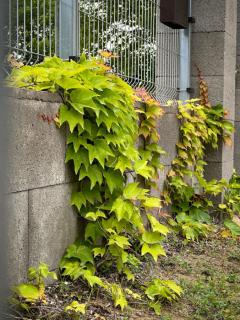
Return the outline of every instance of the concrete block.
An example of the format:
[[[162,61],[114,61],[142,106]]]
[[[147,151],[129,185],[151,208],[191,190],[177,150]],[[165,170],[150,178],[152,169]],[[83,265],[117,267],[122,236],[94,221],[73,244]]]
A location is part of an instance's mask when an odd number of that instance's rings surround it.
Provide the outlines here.
[[[166,179],[166,177],[168,173],[171,168],[171,166],[164,166],[163,170],[159,170],[159,177],[155,182],[157,183],[158,187],[158,189],[153,189],[151,190],[151,194],[152,196],[159,197],[161,192],[163,191],[164,183]]]
[[[228,182],[232,175],[234,167],[234,161],[232,160],[233,161],[223,162],[208,162],[207,166],[205,168],[205,178],[208,180],[216,179],[219,180],[223,178],[225,178]]]
[[[65,166],[64,161],[66,146],[66,132],[64,128],[60,130],[56,127],[54,123],[48,124],[48,122],[42,120],[41,115],[44,114],[50,116],[54,116],[57,112],[59,107],[59,103],[51,103],[41,101],[10,98],[10,119],[8,119],[8,125],[11,129],[9,133],[7,144],[9,146],[8,159],[8,175],[7,179],[9,192],[13,192],[32,189],[65,182]]]
[[[204,174],[205,178],[209,181],[213,179],[217,179],[218,180],[222,179],[222,162],[208,162],[207,166],[205,166],[205,170]]]
[[[193,26],[193,32],[215,32],[226,31],[230,35],[234,37],[234,25],[237,20],[237,0],[200,0],[202,1],[197,0],[193,0],[192,5],[192,15],[196,18],[196,22]]]
[[[234,160],[226,162],[224,162],[222,164],[222,178],[226,179],[228,182],[232,176],[234,168]]]
[[[224,96],[223,103],[224,107],[228,112],[228,116],[226,117],[230,120],[234,120],[235,118],[235,97],[236,93],[235,88],[235,77],[231,76],[230,74],[226,74],[224,77]]]
[[[237,57],[236,61],[237,59],[236,66],[236,89],[240,89],[240,46],[237,49]],[[240,27],[239,30],[239,41],[237,43],[240,45]]]
[[[235,132],[234,143],[235,141],[234,148],[234,166],[238,173],[239,175],[240,173],[240,122],[235,122]]]
[[[196,22],[193,26],[193,32],[207,32],[224,31],[225,29],[224,17],[225,15],[225,0],[210,0],[212,1],[206,0],[193,0],[192,5],[192,15],[196,18]]]
[[[29,191],[29,264],[34,266],[39,264],[41,261],[47,263],[52,270],[58,267],[59,262],[63,255],[67,246],[75,241],[79,232],[79,223],[78,225],[79,218],[74,212],[70,205],[70,200],[71,192],[75,185],[64,184],[66,185],[61,185],[38,189]]]
[[[63,101],[61,97],[58,93],[51,93],[47,91],[32,91],[24,89],[18,88],[5,88],[4,93],[5,96],[10,97],[16,98],[18,99],[31,100],[56,103],[62,103]]]
[[[236,93],[235,97],[236,95],[235,104],[235,119],[236,121],[240,121],[240,88],[238,89],[236,89]]]
[[[237,15],[237,9],[238,5],[236,4],[240,1],[236,0],[225,0],[225,31],[234,39],[236,39],[236,33]],[[216,8],[217,7],[219,2],[218,0]],[[218,15],[218,19],[220,20],[220,18]],[[215,16],[215,11],[214,14]]]
[[[199,32],[192,34],[192,75],[197,77],[197,70],[195,66],[196,64],[200,68],[204,75],[205,76],[220,76],[224,74],[224,46],[225,32]]]
[[[237,21],[240,22],[240,14],[239,16],[240,8],[240,3],[238,0],[237,2]]]
[[[27,272],[28,266],[28,191],[24,192],[10,194],[5,196],[5,201],[6,209],[5,213],[8,217],[8,223],[7,228],[8,232],[7,255],[7,264],[9,272],[9,276],[11,284],[14,285],[23,281],[26,279]]]
[[[209,98],[212,104],[223,103],[223,93],[224,77],[222,76],[205,76],[204,74],[204,79],[207,83],[209,88]],[[191,86],[192,86],[194,90],[194,95],[193,93],[192,97],[199,97],[199,86],[198,77],[192,77],[191,80]]]
[[[167,153],[167,155],[161,157],[161,161],[166,165],[170,165],[172,160],[175,158],[176,154],[176,143],[178,143],[179,139],[179,124],[178,119],[177,119],[175,114],[165,114],[161,120],[159,122],[158,127],[158,131],[160,135],[160,144]]]

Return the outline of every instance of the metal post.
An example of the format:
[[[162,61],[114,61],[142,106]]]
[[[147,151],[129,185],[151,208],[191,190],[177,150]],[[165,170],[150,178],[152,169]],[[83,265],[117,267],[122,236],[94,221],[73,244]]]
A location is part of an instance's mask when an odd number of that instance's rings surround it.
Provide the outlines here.
[[[59,26],[58,35],[59,40],[58,43],[59,48],[58,49],[59,56],[63,59],[67,59],[71,56],[75,56],[79,55],[78,48],[78,41],[77,37],[80,36],[77,31],[78,29],[78,0],[59,0],[59,19],[58,28]]]
[[[179,90],[179,99],[183,101],[190,99],[190,91],[189,93],[190,85],[190,80],[191,72],[190,68],[191,60],[191,25],[190,23],[188,29],[186,29],[180,30],[180,66],[179,85],[180,89]],[[189,0],[189,17],[191,17],[192,11],[192,0]]]

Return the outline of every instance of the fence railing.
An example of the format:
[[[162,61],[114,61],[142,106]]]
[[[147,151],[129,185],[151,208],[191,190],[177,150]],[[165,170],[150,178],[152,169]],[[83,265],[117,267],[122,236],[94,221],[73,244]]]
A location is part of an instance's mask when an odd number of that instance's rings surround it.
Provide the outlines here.
[[[66,59],[72,55],[79,56],[83,51],[89,56],[101,55],[112,68],[114,72],[118,74],[134,87],[143,87],[153,96],[163,102],[169,99],[176,99],[179,79],[179,31],[171,29],[160,23],[160,0],[27,0],[9,0],[9,51],[26,64],[34,64],[42,61],[45,56],[58,55]]]

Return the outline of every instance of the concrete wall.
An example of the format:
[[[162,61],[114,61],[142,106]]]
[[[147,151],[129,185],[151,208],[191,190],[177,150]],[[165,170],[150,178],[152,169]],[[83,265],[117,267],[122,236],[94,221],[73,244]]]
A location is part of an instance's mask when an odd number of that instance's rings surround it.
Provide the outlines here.
[[[9,91],[9,102],[10,108],[8,124],[10,134],[7,143],[9,147],[8,157],[7,190],[6,199],[10,224],[8,231],[10,245],[8,259],[12,283],[22,281],[26,275],[27,268],[32,265],[38,265],[40,261],[49,264],[52,269],[56,268],[67,246],[75,240],[79,229],[77,217],[70,205],[70,194],[74,184],[70,180],[64,161],[64,157],[66,149],[66,128],[59,130],[54,123],[49,124],[41,119],[41,115],[55,115],[58,111],[60,100],[58,96],[46,93],[36,93],[23,90]]]
[[[236,60],[236,42],[237,20],[237,0],[193,0],[193,15],[196,19],[196,23],[193,25],[192,42],[192,85],[195,90],[195,96],[198,96],[198,83],[197,72],[195,64],[200,68],[209,86],[210,101],[214,104],[220,102],[229,112],[227,119],[235,121],[235,82]],[[220,143],[218,152],[210,152],[207,157],[208,165],[206,169],[206,175],[208,179],[215,178],[219,179],[223,177],[227,179],[231,176],[234,165],[234,147],[228,147]]]
[[[58,129],[53,122],[49,124],[42,119],[42,115],[52,117],[57,113],[61,100],[58,95],[41,92],[40,93],[17,89],[9,91],[10,116],[8,124],[11,133],[7,142],[9,149],[8,155],[7,192],[6,196],[10,225],[8,230],[10,246],[8,260],[12,283],[23,281],[29,266],[35,266],[42,262],[49,264],[51,269],[57,268],[60,260],[67,246],[75,240],[81,229],[77,216],[70,205],[70,194],[74,187],[74,182],[71,176],[69,168],[64,163],[66,148],[66,128]],[[158,183],[161,189],[172,160],[176,154],[175,145],[178,140],[179,133],[178,128],[178,121],[176,117],[177,108],[165,107],[165,114],[159,125],[158,129],[161,136],[161,145],[169,154],[161,158],[166,168],[161,173]]]
[[[234,164],[235,168],[237,171],[239,175],[240,173],[240,1],[238,1],[237,16],[237,54],[236,61],[237,59],[236,78],[236,99],[235,120],[235,129],[236,127],[235,136],[235,142],[234,149],[235,147]]]

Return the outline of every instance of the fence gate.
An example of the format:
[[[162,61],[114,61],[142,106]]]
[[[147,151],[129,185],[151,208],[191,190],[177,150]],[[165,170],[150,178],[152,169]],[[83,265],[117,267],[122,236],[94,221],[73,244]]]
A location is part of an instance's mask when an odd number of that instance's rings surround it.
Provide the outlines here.
[[[111,66],[114,71],[135,88],[144,87],[154,97],[163,103],[170,99],[178,99],[180,50],[179,31],[170,28],[160,23],[160,0],[9,0],[9,39],[8,44],[9,50],[17,59],[22,61],[26,64],[35,64],[43,60],[44,56],[50,56],[55,54],[65,59],[71,56],[78,56],[84,52],[88,57],[102,55]]]

